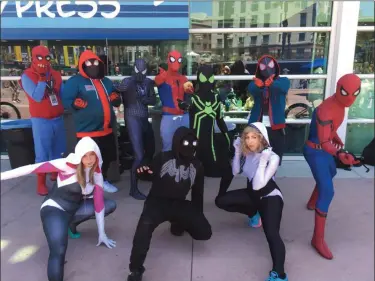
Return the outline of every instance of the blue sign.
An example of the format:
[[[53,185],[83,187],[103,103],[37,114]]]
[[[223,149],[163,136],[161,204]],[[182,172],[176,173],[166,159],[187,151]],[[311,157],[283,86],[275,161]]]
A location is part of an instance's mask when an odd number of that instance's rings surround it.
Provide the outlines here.
[[[179,2],[149,1],[131,2],[125,1],[1,1],[1,39],[6,40],[96,40],[100,39],[119,40],[188,40],[189,30],[188,1]]]

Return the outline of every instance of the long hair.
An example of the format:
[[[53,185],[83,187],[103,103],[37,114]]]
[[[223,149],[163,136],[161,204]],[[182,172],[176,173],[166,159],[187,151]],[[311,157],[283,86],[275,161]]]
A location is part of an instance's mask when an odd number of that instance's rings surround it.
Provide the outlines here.
[[[81,163],[77,166],[76,174],[77,176],[77,181],[80,185],[83,190],[85,189],[87,183],[86,180],[85,170],[84,166],[81,161]],[[98,160],[96,160],[95,164],[91,168],[89,172],[89,183],[93,184],[93,185],[95,184],[94,179],[94,173],[98,165]]]
[[[268,146],[268,144],[266,140],[263,135],[263,134],[260,133],[260,131],[253,127],[247,126],[243,131],[241,137],[241,151],[244,156],[245,156],[250,153],[257,153],[261,152],[264,148]],[[251,151],[246,144],[246,142],[245,140],[248,133],[254,133],[259,136],[260,141],[260,145],[257,151]]]

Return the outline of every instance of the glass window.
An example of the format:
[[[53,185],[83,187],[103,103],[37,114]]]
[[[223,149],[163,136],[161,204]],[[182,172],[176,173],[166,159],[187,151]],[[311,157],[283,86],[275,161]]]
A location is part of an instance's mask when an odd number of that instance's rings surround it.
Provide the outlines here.
[[[357,35],[355,54],[354,65],[354,73],[363,74],[374,74],[374,48],[375,48],[373,32],[358,32]]]
[[[375,124],[372,123],[368,124],[348,124],[347,127],[346,140],[345,145],[345,149],[355,154],[360,155],[362,154],[363,150],[371,141],[374,137],[375,132],[374,131],[374,125]]]
[[[360,7],[358,25],[361,26],[374,26],[374,10],[375,6],[374,5],[374,1],[361,1],[360,3]]]
[[[205,28],[220,28],[224,27],[218,23],[222,20],[226,21],[233,20],[235,14],[246,18],[246,22],[250,23],[252,27],[274,27],[287,26],[291,27],[312,26],[331,26],[331,8],[332,2],[317,1],[309,1],[303,0],[291,2],[285,1],[268,1],[258,2],[252,1],[249,3],[250,11],[247,11],[244,7],[247,1],[239,0],[221,1],[217,0],[207,1],[196,1],[190,0],[190,19],[192,28],[203,28],[199,23],[206,25]],[[241,23],[237,20],[234,27],[239,28]],[[264,16],[268,14],[271,16]]]
[[[374,119],[375,117],[375,107],[374,102],[375,104],[374,95],[374,79],[362,79],[361,89],[360,93],[356,99],[355,103],[349,108],[349,115],[348,115],[350,119],[359,119],[357,118]]]
[[[247,33],[225,34],[216,33],[211,35],[211,44],[210,57],[209,61],[213,64],[233,64],[236,60],[240,59],[246,62],[250,73],[254,73],[256,62],[262,55],[269,54],[275,57],[279,62],[280,66],[287,74],[312,74],[316,73],[321,74],[326,73],[327,61],[329,42],[329,33],[322,33],[306,32],[305,44],[302,47],[299,41],[300,37],[297,31],[292,33],[281,33],[261,34]],[[197,54],[195,61],[199,62],[203,51],[199,49],[198,44],[204,39],[204,34],[191,34],[190,38],[194,46],[193,52]],[[278,39],[281,38],[281,43]],[[238,38],[244,38],[239,40]]]

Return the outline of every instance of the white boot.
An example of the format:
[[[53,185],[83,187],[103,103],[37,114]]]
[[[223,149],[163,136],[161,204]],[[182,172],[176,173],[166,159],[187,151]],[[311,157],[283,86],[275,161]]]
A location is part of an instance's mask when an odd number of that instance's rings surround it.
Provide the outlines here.
[[[103,187],[104,191],[108,192],[109,193],[114,193],[118,191],[117,187],[116,187],[107,181],[104,181],[104,185]]]

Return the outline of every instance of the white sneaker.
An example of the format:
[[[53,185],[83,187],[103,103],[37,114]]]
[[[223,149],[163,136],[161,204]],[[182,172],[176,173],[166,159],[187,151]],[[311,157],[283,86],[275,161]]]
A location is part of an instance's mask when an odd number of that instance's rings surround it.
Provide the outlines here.
[[[108,182],[109,181],[104,181],[104,185],[103,187],[104,191],[108,192],[109,193],[114,193],[118,191],[117,187],[116,187]]]

